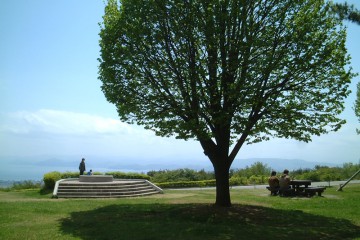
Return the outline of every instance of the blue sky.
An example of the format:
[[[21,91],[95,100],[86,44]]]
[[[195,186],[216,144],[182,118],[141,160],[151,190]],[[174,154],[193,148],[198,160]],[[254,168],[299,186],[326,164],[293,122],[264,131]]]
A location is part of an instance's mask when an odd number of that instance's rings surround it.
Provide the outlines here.
[[[101,83],[97,78],[99,50],[99,26],[104,10],[104,0],[35,0],[31,1],[23,0],[3,0],[0,9],[0,157],[0,161],[8,156],[46,156],[46,158],[58,158],[71,155],[76,163],[84,156],[88,162],[99,161],[108,156],[116,157],[121,161],[136,161],[140,162],[155,161],[166,162],[197,161],[210,165],[198,143],[193,141],[187,141],[156,137],[153,133],[142,129],[141,127],[128,125],[119,121],[115,107],[107,102],[100,89]],[[282,158],[334,163],[358,162],[360,157],[360,136],[354,131],[359,125],[352,108],[355,100],[356,85],[360,78],[356,76],[351,86],[353,92],[346,102],[346,110],[342,115],[348,122],[340,131],[319,137],[314,137],[312,143],[303,143],[291,140],[274,139],[270,141],[243,147],[237,158],[241,159],[252,158]],[[360,35],[360,26],[345,22],[348,27],[348,50],[352,57],[352,66],[355,72],[360,72],[360,44],[358,43]],[[360,8],[360,3],[354,0],[349,2]]]

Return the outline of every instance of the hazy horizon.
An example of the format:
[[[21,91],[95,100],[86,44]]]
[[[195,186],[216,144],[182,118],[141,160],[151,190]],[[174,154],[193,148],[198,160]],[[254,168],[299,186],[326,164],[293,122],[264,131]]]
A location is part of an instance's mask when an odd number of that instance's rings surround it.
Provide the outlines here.
[[[44,174],[53,171],[64,172],[68,171],[73,172],[77,172],[80,161],[72,156],[55,158],[39,157],[28,158],[26,157],[16,157],[0,157],[2,165],[0,172],[0,180],[9,181],[36,180],[42,180]],[[141,161],[137,159],[124,159],[112,157],[104,158],[100,162],[99,159],[90,157],[85,160],[87,171],[91,169],[95,172],[99,172],[103,173],[113,171],[130,172],[147,173],[148,171],[169,170],[184,168],[199,170],[203,169],[207,171],[214,171],[210,161],[191,159],[179,159],[171,161],[167,159],[149,159]],[[261,162],[276,171],[281,171],[286,168],[291,171],[298,169],[313,168],[317,165],[328,166],[341,166],[345,163],[352,163],[356,164],[359,162],[343,161],[336,163],[307,161],[300,159],[263,158],[252,158],[244,159],[236,158],[231,168],[236,169],[244,168],[250,166],[256,162]]]

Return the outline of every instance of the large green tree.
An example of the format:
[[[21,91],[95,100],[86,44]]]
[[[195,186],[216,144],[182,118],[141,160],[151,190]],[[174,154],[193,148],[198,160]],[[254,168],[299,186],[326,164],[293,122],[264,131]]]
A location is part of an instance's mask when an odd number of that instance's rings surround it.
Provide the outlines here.
[[[345,121],[337,117],[343,109],[344,99],[349,95],[348,86],[354,74],[344,68],[349,62],[345,46],[346,32],[341,26],[341,22],[330,10],[330,5],[321,0],[123,0],[108,0],[100,33],[101,56],[98,76],[102,82],[102,89],[108,101],[116,105],[121,120],[130,123],[136,123],[154,131],[158,136],[175,136],[180,139],[194,139],[198,141],[214,167],[216,182],[216,206],[231,206],[229,187],[229,168],[243,145],[267,140],[271,137],[290,138],[307,142],[314,136],[338,130]]]
[[[354,5],[350,5],[346,2],[344,3],[332,3],[331,8],[334,13],[338,16],[340,20],[347,20],[357,24],[360,25],[360,10],[356,9]],[[357,85],[357,93],[354,107],[355,113],[355,114],[358,118],[360,123],[360,81]],[[357,129],[357,133],[360,134],[360,129]]]

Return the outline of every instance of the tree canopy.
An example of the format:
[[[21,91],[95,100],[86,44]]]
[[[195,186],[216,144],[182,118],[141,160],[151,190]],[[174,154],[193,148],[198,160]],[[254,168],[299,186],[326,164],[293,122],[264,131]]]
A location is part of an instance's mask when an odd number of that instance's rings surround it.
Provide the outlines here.
[[[330,4],[320,0],[271,0],[267,1],[221,0],[121,0],[108,0],[100,33],[101,54],[99,72],[99,78],[102,82],[102,89],[108,101],[116,105],[121,120],[142,125],[161,136],[175,136],[181,139],[197,139],[214,166],[217,190],[216,205],[230,206],[228,175],[231,164],[244,143],[253,143],[267,140],[271,137],[290,138],[307,142],[314,136],[337,130],[346,122],[338,117],[344,108],[343,103],[349,92],[348,87],[353,75],[351,69],[345,70],[350,61],[345,48],[346,31],[331,10]]]
[[[331,8],[334,13],[342,20],[347,20],[357,24],[360,25],[360,10],[356,9],[354,5],[350,5],[346,2],[344,3],[336,3],[332,4]],[[354,107],[355,113],[355,114],[358,118],[360,123],[360,81],[357,85],[357,93]],[[360,129],[357,129],[357,133],[360,134]]]
[[[332,3],[331,8],[334,13],[342,20],[347,20],[360,25],[360,11],[357,9],[356,9],[354,5],[350,5],[346,2],[344,3]]]

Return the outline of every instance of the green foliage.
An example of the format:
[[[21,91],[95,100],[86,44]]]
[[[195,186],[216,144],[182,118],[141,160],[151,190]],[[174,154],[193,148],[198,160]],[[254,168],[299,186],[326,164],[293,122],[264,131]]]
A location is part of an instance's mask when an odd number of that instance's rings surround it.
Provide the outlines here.
[[[146,174],[151,177],[151,181],[156,182],[165,182],[190,181],[194,181],[207,180],[214,179],[215,177],[213,172],[207,172],[203,169],[199,171],[194,170],[186,168],[184,169],[170,170],[150,171]]]
[[[158,187],[163,188],[181,188],[200,187],[213,187],[216,185],[216,181],[214,180],[206,180],[202,181],[185,181],[169,182],[155,183]]]
[[[341,170],[341,174],[344,179],[348,179],[360,169],[360,164],[346,163],[344,163],[342,168]],[[360,175],[359,175],[354,179],[360,179]]]
[[[348,20],[360,25],[360,10],[356,9],[354,5],[349,5],[345,2],[346,3],[333,3],[331,7],[333,12],[342,20]],[[360,123],[360,81],[357,85],[357,95],[354,106],[355,114],[358,118]],[[357,129],[357,133],[360,134],[360,129]]]
[[[108,0],[100,32],[100,55],[99,78],[102,83],[101,88],[107,100],[115,105],[121,120],[132,124],[136,123],[154,131],[159,136],[174,136],[180,139],[195,139],[199,141],[205,153],[213,164],[218,182],[222,184],[216,204],[230,207],[230,198],[226,179],[232,162],[243,145],[267,140],[271,137],[288,138],[309,142],[314,135],[319,135],[338,130],[346,121],[338,116],[344,109],[344,100],[350,93],[348,88],[354,75],[351,68],[345,67],[351,62],[345,46],[346,31],[330,9],[331,5],[323,0],[243,1],[223,1],[213,0],[179,1],[165,0],[161,1],[141,0]],[[236,146],[229,152],[232,143]]]
[[[56,171],[52,171],[54,172],[51,172],[44,174],[43,178],[44,184],[44,188],[47,189],[53,189],[55,186],[56,181],[60,180],[62,177],[61,173]]]
[[[343,167],[339,167],[317,166],[316,165],[314,169],[301,169],[295,170],[291,172],[291,176],[295,178],[296,179],[308,179],[314,181],[334,181],[345,180],[349,179],[352,175],[360,169],[360,164],[347,163],[343,163]],[[360,176],[358,176],[354,179],[360,179]]]
[[[74,178],[79,178],[79,172],[74,172],[66,171],[68,172],[61,173],[61,179]]]
[[[74,178],[79,178],[79,172],[72,172],[69,171],[61,173],[61,179]],[[104,173],[98,172],[92,172],[93,175],[101,175]],[[83,173],[86,175],[87,173],[88,172]]]
[[[232,176],[229,180],[230,187],[231,186],[236,186],[247,185],[252,184],[248,181],[250,180],[246,177]]]
[[[212,1],[204,0],[185,2],[167,0],[156,4],[152,1],[144,0],[133,1],[122,0],[120,5],[117,0],[109,0],[106,6],[100,33],[100,41],[101,53],[99,71],[99,79],[103,82],[102,89],[108,101],[116,105],[121,120],[142,125],[162,136],[174,135],[182,139],[192,138],[211,141],[212,136],[219,143],[220,138],[219,131],[228,136],[222,144],[227,146],[230,139],[240,139],[249,143],[266,140],[270,136],[292,138],[308,142],[312,135],[318,135],[336,130],[345,122],[337,117],[343,109],[344,99],[349,95],[348,86],[354,74],[344,68],[349,62],[345,46],[346,33],[340,23],[329,10],[330,6],[321,0],[294,1],[290,0],[273,2],[259,0],[243,2],[239,1]]]
[[[244,176],[248,178],[249,178],[252,176],[262,176],[260,175],[266,176],[270,176],[271,170],[271,168],[266,165],[268,164],[264,164],[260,162],[256,162],[249,166],[251,167],[247,166],[243,169],[232,169],[230,175],[235,177],[238,176]]]
[[[334,13],[336,13],[341,20],[346,20],[351,21],[355,23],[360,25],[360,11],[357,9],[356,9],[354,5],[349,5],[345,2],[346,3],[337,3],[331,4],[331,8]]]
[[[294,177],[294,178],[302,180],[304,179],[314,181],[320,181],[320,177],[317,171],[311,171],[306,173],[305,173],[297,177]]]
[[[37,189],[41,188],[42,183],[38,181],[26,180],[24,181],[17,181],[13,183],[12,184],[11,186],[4,188],[0,188],[1,191],[7,191],[18,190],[33,189]]]
[[[25,180],[25,181],[16,182],[12,185],[11,189],[15,190],[26,189],[36,189],[41,187],[41,182],[29,180]]]
[[[111,175],[114,177],[112,178],[121,179],[143,179],[150,180],[150,178],[149,176],[145,174],[135,173],[127,173],[121,172],[115,171],[117,172],[106,172],[105,175]]]

